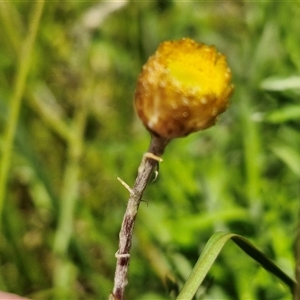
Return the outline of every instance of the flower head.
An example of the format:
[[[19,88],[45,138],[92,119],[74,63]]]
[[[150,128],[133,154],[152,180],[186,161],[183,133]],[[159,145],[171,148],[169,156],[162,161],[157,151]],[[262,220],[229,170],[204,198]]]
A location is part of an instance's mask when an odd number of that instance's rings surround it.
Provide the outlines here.
[[[208,46],[188,38],[185,38],[177,41],[169,41],[163,42],[153,56],[150,57],[139,76],[135,94],[135,106],[138,115],[147,129],[151,132],[166,139],[185,136],[189,134],[209,127],[213,125],[220,114],[225,111],[228,106],[230,97],[233,91],[233,86],[231,83],[231,71],[227,64],[226,57],[222,54],[218,52],[214,46]]]

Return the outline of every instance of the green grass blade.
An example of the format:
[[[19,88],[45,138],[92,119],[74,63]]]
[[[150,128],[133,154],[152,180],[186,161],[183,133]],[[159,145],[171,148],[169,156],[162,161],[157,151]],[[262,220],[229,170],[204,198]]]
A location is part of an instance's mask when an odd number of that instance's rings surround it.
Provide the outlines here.
[[[277,146],[273,146],[271,149],[275,155],[277,155],[294,173],[297,177],[300,177],[300,156],[299,151],[291,147],[284,145],[279,145]]]
[[[266,117],[266,121],[267,121],[271,123],[279,124],[290,121],[296,121],[300,119],[300,106],[298,105],[287,105],[289,106],[281,107],[280,109],[270,112]]]
[[[259,263],[262,267],[276,276],[289,286],[289,287],[293,292],[296,282],[286,274],[273,262],[264,254],[245,238],[239,235],[233,233],[229,233],[217,232],[210,238],[205,247],[193,270],[184,286],[178,296],[176,300],[183,300],[192,299],[202,282],[224,246],[230,239],[236,244],[247,254],[253,259]]]
[[[258,249],[250,242],[245,238],[239,235],[235,235],[231,237],[232,241],[236,244],[247,254],[253,259],[260,264],[263,268],[277,277],[285,283],[290,289],[292,293],[293,293],[296,283],[296,282],[283,271],[271,260],[263,253]]]
[[[13,145],[17,126],[19,118],[19,114],[21,106],[23,93],[25,89],[26,83],[27,78],[30,70],[32,57],[33,49],[43,10],[45,0],[41,1],[36,1],[36,5],[34,8],[34,12],[30,26],[28,36],[24,42],[23,51],[18,71],[17,71],[14,90],[12,94],[11,103],[11,108],[8,119],[9,120],[4,136],[3,141],[3,145],[1,161],[0,168],[0,221],[1,219],[2,213],[6,191],[6,186],[8,178],[9,171],[13,150]]]
[[[289,76],[291,77],[283,78],[279,78],[273,77],[265,79],[261,84],[261,88],[266,90],[273,91],[278,91],[295,90],[299,90],[300,88],[300,77],[298,76]]]

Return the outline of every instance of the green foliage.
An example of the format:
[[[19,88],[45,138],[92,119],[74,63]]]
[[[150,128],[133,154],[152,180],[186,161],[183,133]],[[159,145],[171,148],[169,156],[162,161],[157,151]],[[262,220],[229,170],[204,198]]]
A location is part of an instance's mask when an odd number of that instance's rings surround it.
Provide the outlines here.
[[[261,264],[261,266],[278,277],[279,278],[290,287],[292,294],[294,291],[296,283],[288,276],[275,264],[271,261],[258,249],[246,239],[240,235],[234,234],[229,233],[217,232],[210,238],[202,252],[200,257],[196,264],[187,281],[180,293],[176,299],[178,300],[183,299],[190,299],[194,296],[202,282],[218,256],[220,252],[227,242],[230,239],[236,243],[248,256],[252,258],[256,261]]]
[[[299,81],[300,64],[299,49],[299,22],[300,4],[296,2],[256,1],[142,1],[122,2],[71,1],[66,2],[46,2],[30,58],[31,63],[24,90],[8,175],[0,228],[0,289],[28,296],[33,299],[106,299],[112,289],[119,230],[126,205],[127,192],[116,179],[116,175],[132,186],[142,154],[147,151],[149,136],[135,115],[132,102],[136,80],[142,66],[161,41],[187,36],[207,44],[213,44],[226,55],[233,72],[235,91],[231,105],[213,128],[172,142],[166,149],[158,180],[148,187],[138,213],[132,249],[127,299],[169,299],[176,296],[186,280],[209,238],[217,231],[234,232],[247,238],[292,277],[294,272],[293,248],[296,232],[299,195],[300,160]],[[227,245],[216,261],[197,293],[197,299],[291,299],[290,291],[235,246]],[[36,2],[0,2],[0,132],[1,166],[6,145],[5,134],[12,121],[8,116],[13,104],[11,100],[17,84],[16,78],[24,56],[24,35],[28,37]]]

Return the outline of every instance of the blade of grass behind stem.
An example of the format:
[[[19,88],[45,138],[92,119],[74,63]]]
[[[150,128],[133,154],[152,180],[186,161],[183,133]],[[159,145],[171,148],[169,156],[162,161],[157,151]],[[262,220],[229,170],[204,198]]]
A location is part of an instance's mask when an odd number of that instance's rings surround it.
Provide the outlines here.
[[[260,191],[261,191],[260,185],[262,181],[261,178],[261,163],[259,158],[261,154],[261,142],[260,138],[261,134],[259,132],[260,130],[259,123],[253,121],[253,112],[251,109],[251,96],[248,95],[246,91],[239,91],[240,94],[239,97],[244,100],[239,103],[241,114],[241,122],[244,133],[243,136],[243,142],[244,146],[243,153],[245,159],[246,185],[246,189],[248,198],[249,206],[251,214],[257,218],[259,218],[261,211]]]
[[[1,31],[6,35],[8,43],[9,43],[15,57],[18,58],[20,57],[22,42],[22,35],[21,37],[22,32],[19,27],[17,31],[16,28],[16,15],[19,17],[21,16],[16,14],[17,10],[12,1],[0,1],[0,13]],[[19,19],[18,17],[19,24],[22,24]]]
[[[300,210],[298,207],[298,213],[297,228],[295,240],[295,273],[296,281],[299,282],[300,278]],[[298,300],[300,296],[300,285],[298,284],[294,287],[293,300]],[[299,189],[298,190],[298,195],[299,197],[298,202],[300,202],[300,185],[298,185]]]
[[[229,233],[217,232],[209,239],[194,268],[187,281],[178,296],[176,300],[183,300],[192,299],[207,274],[227,241],[231,239],[235,243],[249,256],[256,261],[265,269],[269,272],[273,274],[284,282],[290,289],[292,293],[296,284],[296,282],[286,274],[273,262],[264,254],[245,238],[239,235],[233,233]]]
[[[25,87],[25,85],[30,68],[33,49],[44,5],[45,0],[41,0],[36,2],[34,9],[33,16],[30,24],[29,33],[24,43],[23,54],[20,63],[19,68],[16,75],[16,79],[14,89],[10,103],[11,103],[11,107],[8,119],[9,120],[7,126],[4,136],[3,141],[3,145],[0,169],[0,224],[2,219],[2,213],[6,191],[6,187],[13,149],[13,144],[19,116],[21,106],[21,102]]]
[[[87,112],[86,102],[82,101],[82,106],[77,108],[74,118],[74,124],[71,137],[68,141],[68,152],[67,163],[64,172],[63,184],[61,194],[61,205],[59,211],[58,223],[53,244],[53,251],[56,256],[56,259],[53,272],[53,282],[55,289],[55,297],[59,299],[72,298],[70,286],[72,286],[72,274],[74,274],[73,264],[68,257],[68,250],[73,232],[73,226],[75,210],[78,197],[80,166],[80,160],[82,155],[84,140],[84,132],[86,124]]]

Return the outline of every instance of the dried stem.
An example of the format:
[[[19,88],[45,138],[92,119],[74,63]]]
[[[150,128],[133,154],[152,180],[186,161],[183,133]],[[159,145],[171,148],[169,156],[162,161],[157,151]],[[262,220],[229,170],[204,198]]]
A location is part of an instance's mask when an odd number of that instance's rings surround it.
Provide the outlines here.
[[[155,158],[155,156],[161,156],[163,153],[168,141],[159,137],[153,136],[148,151],[149,153],[154,154],[154,156],[148,155],[144,155],[138,170],[137,178],[133,187],[130,191],[130,196],[119,235],[119,249],[116,255],[117,261],[114,282],[113,292],[110,296],[110,300],[122,300],[127,282],[127,276],[130,257],[130,251],[132,240],[134,224],[142,196],[151,175],[158,162]]]

